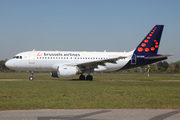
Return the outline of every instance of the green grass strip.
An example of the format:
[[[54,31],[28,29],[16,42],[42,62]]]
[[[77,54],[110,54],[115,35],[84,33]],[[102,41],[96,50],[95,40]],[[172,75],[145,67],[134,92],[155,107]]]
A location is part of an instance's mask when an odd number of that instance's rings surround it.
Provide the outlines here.
[[[126,74],[128,75],[114,74],[94,74],[93,76],[94,80],[180,80],[180,75],[150,75],[149,77],[146,75],[130,75]],[[76,77],[64,78],[54,78],[50,76],[52,75],[48,74],[34,74],[34,79],[37,80],[66,80],[79,79],[79,75],[74,76]],[[27,79],[28,81],[30,74],[20,74],[16,73],[18,74],[0,74],[0,79]]]
[[[88,109],[96,109],[100,108],[105,109],[141,108],[166,109],[180,109],[180,82],[154,82],[150,81],[142,82],[141,81],[137,82],[131,82],[109,81],[62,81],[54,80],[52,81],[0,81],[0,109],[6,110],[19,109]]]

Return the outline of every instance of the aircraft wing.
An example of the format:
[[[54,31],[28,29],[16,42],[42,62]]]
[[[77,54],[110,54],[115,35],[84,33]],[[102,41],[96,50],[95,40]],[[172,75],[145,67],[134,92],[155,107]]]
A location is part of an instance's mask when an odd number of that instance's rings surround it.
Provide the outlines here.
[[[162,58],[170,56],[174,56],[172,55],[162,55],[158,56],[146,57],[145,59],[151,60],[156,59]]]
[[[122,56],[118,57],[102,60],[94,61],[81,63],[77,63],[76,66],[78,66],[80,68],[84,69],[88,69],[99,68],[97,67],[98,65],[105,66],[106,66],[105,63],[112,63],[116,64],[116,61],[120,59],[124,59],[128,57],[120,57]]]

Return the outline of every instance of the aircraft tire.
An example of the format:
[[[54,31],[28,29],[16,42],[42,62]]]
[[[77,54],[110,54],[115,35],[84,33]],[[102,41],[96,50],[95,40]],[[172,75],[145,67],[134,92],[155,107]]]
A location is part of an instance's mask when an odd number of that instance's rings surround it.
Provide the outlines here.
[[[83,75],[82,74],[79,78],[79,80],[85,80],[85,76]]]
[[[90,75],[89,74],[86,78],[86,80],[88,80],[92,81],[93,79],[94,78]]]
[[[30,76],[29,79],[31,81],[34,79],[33,76]]]

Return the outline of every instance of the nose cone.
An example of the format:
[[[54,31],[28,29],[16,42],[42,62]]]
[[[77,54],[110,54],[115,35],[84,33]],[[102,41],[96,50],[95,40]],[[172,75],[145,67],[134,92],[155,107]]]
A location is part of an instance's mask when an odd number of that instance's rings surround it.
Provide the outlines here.
[[[8,60],[5,64],[6,67],[11,68],[12,68],[13,64],[11,60]]]

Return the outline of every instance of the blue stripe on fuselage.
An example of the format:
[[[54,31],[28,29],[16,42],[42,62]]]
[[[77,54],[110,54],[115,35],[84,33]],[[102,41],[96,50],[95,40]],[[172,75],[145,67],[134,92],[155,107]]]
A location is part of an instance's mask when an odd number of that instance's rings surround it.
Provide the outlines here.
[[[129,60],[129,62],[122,68],[118,70],[123,70],[131,68],[133,68],[145,65],[154,63],[160,61],[167,59],[167,57],[156,59],[151,59],[153,60],[147,59],[144,58],[146,57],[142,58],[144,57],[140,58],[142,57],[137,57],[136,59],[136,63],[133,63],[131,58],[131,60]],[[159,56],[158,54],[157,56]]]

